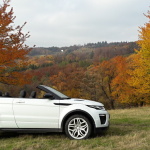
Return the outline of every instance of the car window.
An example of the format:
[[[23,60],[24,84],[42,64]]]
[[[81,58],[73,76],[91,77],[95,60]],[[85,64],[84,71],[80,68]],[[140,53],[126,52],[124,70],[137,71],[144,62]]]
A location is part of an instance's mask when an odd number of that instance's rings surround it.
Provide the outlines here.
[[[58,91],[50,87],[47,87],[48,91],[49,90],[63,99],[68,99],[69,97]]]

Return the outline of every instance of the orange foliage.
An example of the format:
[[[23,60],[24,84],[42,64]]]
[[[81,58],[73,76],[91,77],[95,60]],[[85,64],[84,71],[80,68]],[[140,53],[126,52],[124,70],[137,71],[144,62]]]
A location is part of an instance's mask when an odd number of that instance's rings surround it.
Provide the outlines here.
[[[114,99],[121,103],[133,103],[133,99],[130,97],[133,95],[133,91],[132,87],[129,86],[127,82],[130,77],[128,73],[128,67],[127,58],[123,57],[119,56],[121,57],[118,57],[114,58],[115,64],[115,76],[112,81],[111,83],[112,89],[112,95]]]
[[[51,55],[41,55],[43,56],[38,56],[30,57],[28,61],[29,65],[34,65],[38,67],[39,66],[43,64],[50,64],[51,62],[51,65],[54,61],[54,57]]]
[[[99,90],[97,91],[95,92],[100,94],[99,95],[103,98],[101,99],[104,99],[110,106],[110,108],[114,109],[114,100],[112,96],[112,88],[111,83],[115,76],[116,70],[116,64],[115,59],[112,59],[108,61],[102,61],[104,62],[97,64],[95,67],[94,65],[89,69],[91,73],[91,74],[95,79],[96,90],[97,89]]]
[[[135,98],[137,102],[142,104],[146,103],[150,103],[150,10],[146,16],[149,20],[143,27],[140,27],[139,36],[138,44],[140,48],[140,49],[136,51],[138,53],[129,57],[130,63],[130,71],[129,69],[130,78],[128,81],[128,83],[132,88],[134,92]]]
[[[59,71],[57,75],[54,75],[50,77],[51,84],[56,88],[61,91],[65,93],[67,95],[71,97],[81,97],[80,86],[80,82],[81,84],[84,74],[84,70],[81,68],[77,67],[73,65],[69,65],[64,69]]]
[[[12,7],[10,11],[8,11],[8,9],[10,0],[4,0],[4,4],[1,6],[0,7],[0,82],[6,84],[25,84],[27,80],[28,76],[26,76],[26,78],[24,73],[16,71],[18,70],[22,67],[26,65],[27,64],[23,61],[26,59],[26,56],[30,50],[29,47],[24,44],[25,40],[29,37],[28,32],[27,34],[23,34],[22,31],[22,29],[26,23],[22,26],[13,27],[15,26],[11,24],[15,23],[14,22],[15,17],[13,15],[13,11]]]

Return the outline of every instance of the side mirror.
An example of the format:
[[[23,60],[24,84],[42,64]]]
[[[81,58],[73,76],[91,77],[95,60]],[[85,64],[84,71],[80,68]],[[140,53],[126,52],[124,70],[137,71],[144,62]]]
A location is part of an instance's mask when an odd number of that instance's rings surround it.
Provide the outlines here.
[[[44,98],[51,99],[55,99],[53,95],[49,93],[47,93],[42,97]]]

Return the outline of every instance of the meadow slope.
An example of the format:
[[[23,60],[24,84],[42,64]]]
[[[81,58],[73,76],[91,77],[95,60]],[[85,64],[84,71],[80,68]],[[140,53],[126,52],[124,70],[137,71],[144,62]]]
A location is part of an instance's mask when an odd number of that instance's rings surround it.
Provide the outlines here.
[[[63,134],[50,133],[48,134],[14,134],[6,133],[8,134],[1,133],[0,136],[0,150],[92,150],[132,150],[149,150],[150,148],[150,107],[142,107],[140,108],[125,109],[115,110],[110,110],[109,112],[111,115],[111,124],[109,129],[105,134],[97,135],[97,136],[87,140],[78,141],[76,140],[70,140]]]

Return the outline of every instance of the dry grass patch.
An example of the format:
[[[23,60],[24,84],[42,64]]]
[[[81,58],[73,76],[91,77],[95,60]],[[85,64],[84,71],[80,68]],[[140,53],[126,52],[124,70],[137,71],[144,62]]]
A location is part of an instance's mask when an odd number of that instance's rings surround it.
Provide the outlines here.
[[[48,134],[28,134],[30,135],[24,134],[2,134],[0,137],[0,150],[70,150],[68,149],[75,150],[129,150],[149,150],[150,144],[149,145],[150,137],[150,107],[143,107],[143,108],[116,110],[110,110],[109,112],[111,115],[111,122],[110,129],[105,134],[97,135],[96,137],[86,140],[70,140],[63,134],[56,134],[52,133]]]

